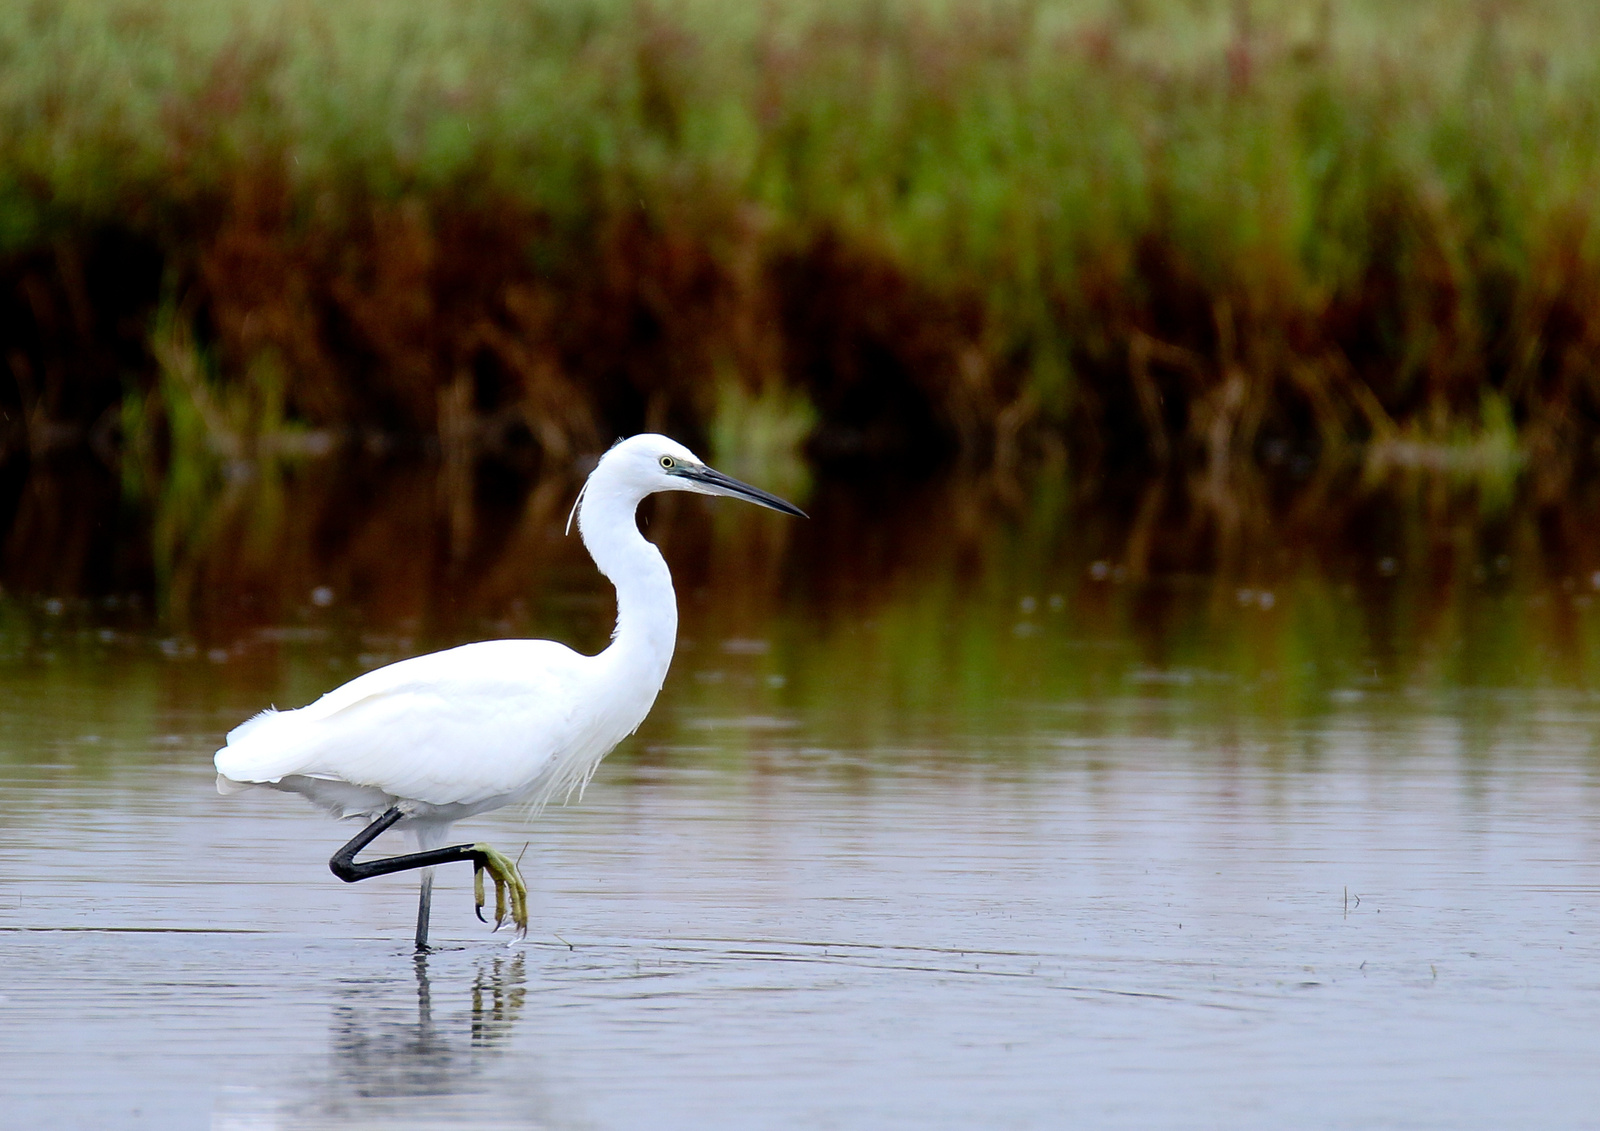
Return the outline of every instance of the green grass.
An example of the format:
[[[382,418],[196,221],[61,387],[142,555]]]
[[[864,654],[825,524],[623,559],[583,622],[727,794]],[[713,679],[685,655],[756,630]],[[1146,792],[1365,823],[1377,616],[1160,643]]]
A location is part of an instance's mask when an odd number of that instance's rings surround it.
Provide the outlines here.
[[[653,426],[729,446],[748,404],[791,406],[764,434],[810,433],[816,458],[963,458],[1011,469],[1060,452],[1081,469],[1153,463],[1210,490],[1248,470],[1367,461],[1526,468],[1558,490],[1593,462],[1600,411],[1600,256],[1594,215],[1600,152],[1600,9],[1582,0],[1105,0],[931,0],[627,3],[604,0],[253,2],[219,0],[33,0],[0,10],[0,323],[21,419],[92,422],[126,398],[142,398],[130,451],[189,445],[197,385],[173,380],[174,318],[206,359],[214,403],[246,418],[206,444],[251,443],[243,429],[423,437],[505,459],[560,463],[622,431]]]

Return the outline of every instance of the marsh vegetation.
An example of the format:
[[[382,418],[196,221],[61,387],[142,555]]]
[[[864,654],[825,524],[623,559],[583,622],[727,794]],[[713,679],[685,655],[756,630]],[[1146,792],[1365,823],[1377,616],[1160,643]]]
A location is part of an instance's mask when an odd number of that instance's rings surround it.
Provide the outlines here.
[[[442,4],[29,0],[0,13],[0,331],[8,454],[93,446],[151,492],[194,450],[232,459],[378,447],[499,461],[527,477],[640,427],[804,449],[814,464],[936,460],[1010,472],[1049,465],[1082,479],[1132,466],[1226,493],[1249,471],[1297,484],[1334,465],[1424,466],[1507,478],[1526,468],[1543,496],[1562,492],[1594,459],[1600,293],[1593,190],[1600,173],[1600,15],[1580,0],[1436,0],[1408,5],[1317,0],[889,0],[873,4],[491,0]]]

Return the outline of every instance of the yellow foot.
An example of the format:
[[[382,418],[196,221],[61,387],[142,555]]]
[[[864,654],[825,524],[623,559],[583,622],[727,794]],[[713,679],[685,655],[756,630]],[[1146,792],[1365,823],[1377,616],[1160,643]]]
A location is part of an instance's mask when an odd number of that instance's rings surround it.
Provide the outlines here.
[[[482,921],[485,902],[484,873],[488,873],[495,886],[496,908],[495,931],[504,925],[507,914],[509,897],[510,913],[519,938],[525,936],[528,927],[527,890],[514,861],[487,844],[477,843],[472,846],[474,851],[482,854],[482,860],[476,865],[474,882],[477,914]]]

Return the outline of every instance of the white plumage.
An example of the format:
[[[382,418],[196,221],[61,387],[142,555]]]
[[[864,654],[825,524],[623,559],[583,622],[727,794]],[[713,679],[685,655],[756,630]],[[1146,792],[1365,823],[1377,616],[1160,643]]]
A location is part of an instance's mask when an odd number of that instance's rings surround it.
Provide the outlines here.
[[[401,661],[365,674],[297,710],[266,710],[235,728],[215,757],[219,791],[229,793],[254,784],[299,793],[338,816],[376,816],[397,805],[421,850],[443,843],[453,822],[511,803],[539,806],[582,789],[606,753],[642,723],[660,690],[675,646],[677,611],[670,575],[659,551],[639,534],[635,514],[639,501],[656,490],[681,490],[738,497],[799,515],[792,505],[708,468],[681,444],[650,433],[619,442],[602,458],[584,485],[574,509],[583,542],[617,592],[618,618],[611,645],[596,656],[585,656],[557,642],[495,639]],[[419,945],[426,937],[426,894],[419,929]]]
[[[518,800],[545,801],[576,776],[585,779],[608,749],[637,726],[653,699],[653,693],[631,712],[605,695],[602,657],[588,657],[550,641],[497,639],[402,661],[365,674],[299,710],[263,712],[229,733],[227,745],[215,755],[218,772],[226,782],[268,784],[302,793],[340,815],[376,815],[398,801],[410,801],[416,814],[447,814],[455,820]],[[362,790],[326,789],[326,783]]]

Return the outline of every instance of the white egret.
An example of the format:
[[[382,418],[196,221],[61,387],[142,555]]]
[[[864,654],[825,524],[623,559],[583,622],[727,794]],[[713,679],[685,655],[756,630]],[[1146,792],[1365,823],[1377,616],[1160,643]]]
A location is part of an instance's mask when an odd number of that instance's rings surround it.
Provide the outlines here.
[[[456,821],[517,802],[536,806],[583,789],[604,756],[641,725],[662,686],[675,646],[678,613],[670,573],[659,551],[637,529],[636,506],[650,493],[672,490],[735,497],[803,518],[801,510],[775,496],[709,468],[685,447],[661,435],[643,434],[621,441],[604,454],[580,491],[573,511],[584,545],[617,592],[617,620],[610,645],[593,657],[548,640],[493,640],[408,659],[366,673],[298,710],[267,709],[231,731],[215,758],[220,793],[259,785],[300,794],[339,817],[362,817],[371,822],[330,859],[330,869],[346,883],[409,869],[423,869],[416,935],[417,949],[427,949],[433,864],[473,861],[478,915],[482,918],[485,872],[496,884],[496,928],[505,922],[507,907],[520,934],[527,929],[526,890],[514,861],[484,843],[442,847]],[[353,858],[382,832],[396,825],[410,832],[417,851],[363,864]]]

